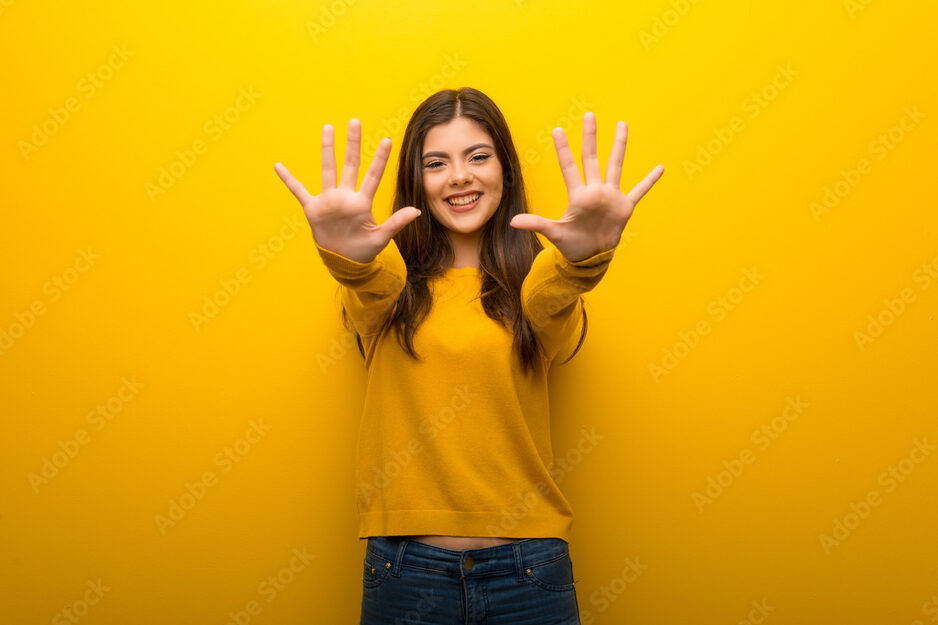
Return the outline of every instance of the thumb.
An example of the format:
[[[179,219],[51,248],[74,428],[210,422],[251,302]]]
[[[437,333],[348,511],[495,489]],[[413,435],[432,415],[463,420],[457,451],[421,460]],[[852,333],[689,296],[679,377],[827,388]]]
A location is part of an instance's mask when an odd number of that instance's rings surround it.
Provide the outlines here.
[[[518,229],[538,232],[552,240],[556,232],[557,222],[537,215],[527,213],[523,213],[514,216],[510,221],[510,225]]]
[[[386,230],[386,234],[391,238],[407,225],[416,219],[422,212],[415,207],[409,206],[393,212],[389,218],[381,225],[382,230]]]

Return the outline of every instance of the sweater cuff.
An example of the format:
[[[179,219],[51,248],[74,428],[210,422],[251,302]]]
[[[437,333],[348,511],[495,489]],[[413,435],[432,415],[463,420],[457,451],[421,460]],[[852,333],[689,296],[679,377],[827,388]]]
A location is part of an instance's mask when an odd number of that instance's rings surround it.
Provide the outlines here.
[[[556,246],[551,246],[553,250],[554,258],[557,268],[561,271],[568,274],[587,277],[599,274],[606,270],[614,255],[616,248],[613,248],[600,252],[589,257],[578,261],[571,261],[564,256]]]
[[[392,238],[387,245],[370,262],[359,262],[322,247],[314,240],[318,252],[327,268],[336,278],[351,279],[366,276],[375,271],[380,266],[395,268],[405,263],[395,242]]]

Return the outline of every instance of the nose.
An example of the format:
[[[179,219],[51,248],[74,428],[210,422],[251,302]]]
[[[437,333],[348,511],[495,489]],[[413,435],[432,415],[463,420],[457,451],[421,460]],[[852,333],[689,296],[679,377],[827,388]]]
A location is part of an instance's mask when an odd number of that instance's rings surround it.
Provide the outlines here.
[[[450,182],[454,185],[461,185],[467,182],[471,182],[472,178],[471,172],[467,169],[460,166],[453,166],[451,169],[451,177]]]

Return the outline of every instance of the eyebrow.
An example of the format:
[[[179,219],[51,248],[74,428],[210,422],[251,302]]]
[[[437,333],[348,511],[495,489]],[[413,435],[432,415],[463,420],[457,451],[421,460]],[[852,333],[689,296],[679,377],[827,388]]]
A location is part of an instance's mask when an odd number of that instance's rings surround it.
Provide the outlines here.
[[[463,151],[463,154],[466,155],[475,150],[479,148],[484,147],[491,149],[495,149],[490,144],[484,143],[480,143],[469,147]],[[441,157],[448,158],[448,154],[444,152],[428,152],[424,154],[422,158],[435,157]]]

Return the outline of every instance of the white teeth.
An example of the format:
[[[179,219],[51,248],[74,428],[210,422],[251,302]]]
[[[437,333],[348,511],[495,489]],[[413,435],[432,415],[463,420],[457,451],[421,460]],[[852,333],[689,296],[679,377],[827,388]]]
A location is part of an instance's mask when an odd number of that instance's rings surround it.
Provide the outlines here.
[[[446,201],[449,203],[456,206],[465,205],[471,204],[476,201],[481,194],[478,193],[471,196],[467,196],[458,198],[452,198]]]

